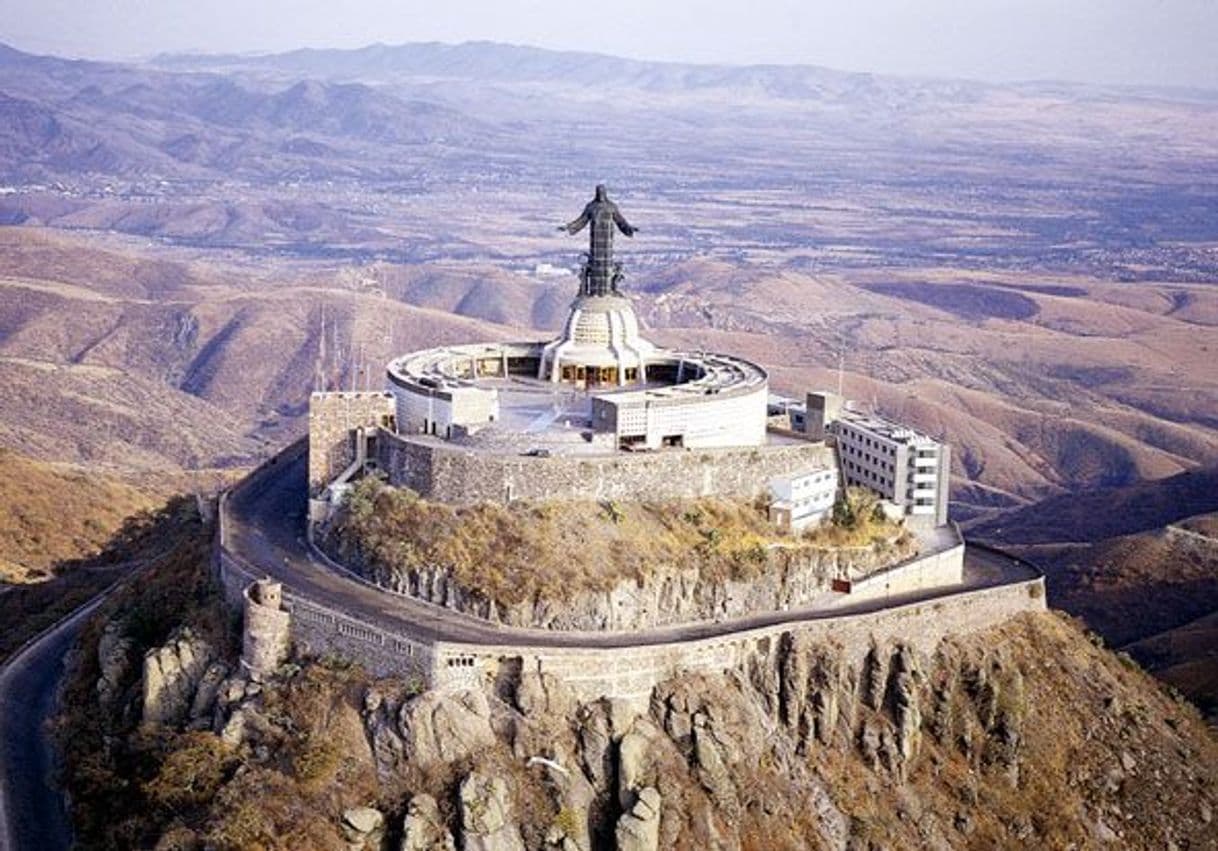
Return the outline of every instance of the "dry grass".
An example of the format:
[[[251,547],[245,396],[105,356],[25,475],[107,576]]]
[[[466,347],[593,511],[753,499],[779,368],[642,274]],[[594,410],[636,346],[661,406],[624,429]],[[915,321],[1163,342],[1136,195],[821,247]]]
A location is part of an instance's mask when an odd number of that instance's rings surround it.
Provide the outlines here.
[[[0,448],[0,503],[6,507],[0,514],[0,579],[10,582],[28,582],[49,578],[56,563],[96,556],[119,530],[128,517],[153,508],[163,500],[164,494],[135,487],[113,478],[69,466],[42,463]]]
[[[342,557],[376,570],[407,571],[437,567],[450,571],[460,586],[500,603],[510,604],[537,597],[563,600],[580,591],[605,591],[624,581],[642,582],[659,568],[697,567],[703,580],[748,579],[784,560],[818,549],[875,543],[896,536],[896,528],[869,517],[849,529],[804,540],[778,533],[758,507],[745,502],[709,498],[677,502],[519,502],[508,506],[486,503],[462,508],[425,500],[410,492],[367,479],[354,489],[332,533]]]
[[[233,624],[220,604],[208,563],[210,533],[196,524],[193,533],[180,537],[172,554],[146,574],[138,585],[122,589],[85,628],[81,641],[82,652],[73,657],[66,679],[65,712],[57,721],[57,735],[64,754],[63,783],[71,791],[77,844],[85,848],[157,848],[278,849],[314,848],[341,851],[345,847],[337,831],[338,815],[345,807],[376,802],[377,788],[358,707],[367,678],[359,668],[312,664],[263,688],[258,710],[267,723],[257,726],[254,747],[231,748],[211,731],[183,731],[138,725],[139,659],[145,649],[162,644],[173,629],[184,624],[213,644],[223,658],[233,659],[237,651]],[[107,619],[117,620],[135,643],[131,658],[136,660],[119,686],[132,711],[98,712],[97,704],[98,662],[95,647]]]

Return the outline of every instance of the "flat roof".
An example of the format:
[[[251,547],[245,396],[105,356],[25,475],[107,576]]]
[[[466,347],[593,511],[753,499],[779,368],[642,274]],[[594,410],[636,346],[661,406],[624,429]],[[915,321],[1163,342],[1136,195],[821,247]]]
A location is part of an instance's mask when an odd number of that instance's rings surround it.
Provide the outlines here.
[[[894,442],[913,445],[932,444],[937,446],[939,442],[920,432],[905,425],[897,423],[875,414],[864,414],[859,412],[843,409],[839,416],[839,420],[858,427],[878,436]]]

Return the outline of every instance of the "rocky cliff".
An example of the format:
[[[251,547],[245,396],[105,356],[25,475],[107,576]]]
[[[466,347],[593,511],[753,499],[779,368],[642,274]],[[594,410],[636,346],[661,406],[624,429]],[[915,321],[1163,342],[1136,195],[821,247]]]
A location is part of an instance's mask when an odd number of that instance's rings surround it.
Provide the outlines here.
[[[511,626],[564,630],[634,630],[698,621],[744,617],[752,613],[807,606],[829,597],[832,578],[856,579],[909,558],[918,553],[918,539],[899,526],[872,519],[870,511],[851,528],[826,527],[816,533],[825,540],[779,534],[755,505],[723,500],[644,503],[514,503],[511,507],[486,504],[460,509],[422,499],[367,478],[352,491],[337,514],[319,530],[318,540],[331,557],[386,588],[472,615]]]
[[[526,671],[463,692],[419,692],[416,684],[370,678],[336,661],[290,663],[263,685],[231,676],[212,687],[197,639],[179,632],[145,654],[142,725],[117,733],[69,777],[87,840],[102,844],[115,837],[160,848],[515,849],[720,849],[955,847],[1212,847],[1212,816],[1218,800],[1218,746],[1190,706],[1174,701],[1134,665],[1095,645],[1071,622],[1052,614],[1023,616],[984,634],[942,643],[928,656],[900,642],[874,645],[857,658],[832,645],[787,636],[739,670],[671,679],[655,689],[647,707],[606,700],[581,703],[558,680]],[[90,693],[114,701],[114,630],[95,634],[94,663],[76,666]],[[87,816],[107,770],[129,797],[109,823]],[[164,690],[160,710],[148,705],[148,680],[176,667],[189,687]]]
[[[806,606],[837,596],[830,592],[831,579],[838,576],[859,577],[891,564],[902,555],[914,552],[908,543],[900,548],[806,549],[794,554],[772,553],[766,561],[773,568],[738,580],[697,566],[653,566],[637,579],[618,581],[606,589],[574,589],[561,601],[541,594],[514,601],[495,600],[462,584],[451,568],[440,566],[402,568],[377,562],[354,561],[362,575],[388,589],[495,622],[512,626],[564,630],[632,630],[699,621],[740,618],[759,611],[778,611]]]

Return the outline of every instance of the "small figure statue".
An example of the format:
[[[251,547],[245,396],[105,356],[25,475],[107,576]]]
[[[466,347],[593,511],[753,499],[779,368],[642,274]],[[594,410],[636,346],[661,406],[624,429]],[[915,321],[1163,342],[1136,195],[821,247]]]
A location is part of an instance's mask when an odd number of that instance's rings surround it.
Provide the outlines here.
[[[637,232],[637,228],[631,226],[620,212],[616,204],[608,199],[606,186],[597,185],[594,199],[587,204],[579,217],[558,229],[574,235],[590,224],[590,245],[581,279],[581,295],[600,296],[618,294],[617,285],[623,277],[620,265],[613,262],[613,237],[615,228],[630,238]]]

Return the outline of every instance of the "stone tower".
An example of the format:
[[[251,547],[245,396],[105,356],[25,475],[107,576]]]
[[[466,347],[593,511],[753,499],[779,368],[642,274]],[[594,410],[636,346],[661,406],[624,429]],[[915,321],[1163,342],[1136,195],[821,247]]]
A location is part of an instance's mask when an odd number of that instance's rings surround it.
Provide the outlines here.
[[[244,590],[244,621],[241,666],[251,679],[259,682],[275,672],[288,657],[290,614],[282,609],[282,588],[280,583],[269,579],[262,579],[253,583]]]

